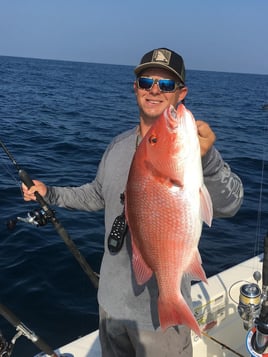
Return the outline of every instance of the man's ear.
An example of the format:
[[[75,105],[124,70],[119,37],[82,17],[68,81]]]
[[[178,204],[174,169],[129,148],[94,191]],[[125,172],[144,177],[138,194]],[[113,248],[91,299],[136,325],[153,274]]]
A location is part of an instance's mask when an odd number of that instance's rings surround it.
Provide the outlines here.
[[[180,102],[184,100],[188,92],[188,88],[186,86],[180,89],[179,100]]]

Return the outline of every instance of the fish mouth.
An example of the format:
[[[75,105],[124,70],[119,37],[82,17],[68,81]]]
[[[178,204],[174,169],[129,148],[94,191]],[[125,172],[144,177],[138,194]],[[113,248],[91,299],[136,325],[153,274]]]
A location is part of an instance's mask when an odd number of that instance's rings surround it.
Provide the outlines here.
[[[168,127],[170,131],[175,131],[178,127],[178,120],[177,113],[174,107],[175,106],[170,105],[166,110],[166,116],[165,114],[167,126]]]

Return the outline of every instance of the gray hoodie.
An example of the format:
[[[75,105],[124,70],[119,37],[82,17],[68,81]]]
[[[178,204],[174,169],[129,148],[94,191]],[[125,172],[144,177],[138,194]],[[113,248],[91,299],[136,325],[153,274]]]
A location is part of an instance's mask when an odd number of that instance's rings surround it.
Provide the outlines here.
[[[93,182],[77,187],[49,187],[45,199],[49,204],[79,210],[93,211],[105,209],[105,249],[101,267],[98,295],[99,304],[111,317],[122,320],[130,325],[143,329],[155,329],[159,327],[157,307],[158,290],[154,275],[145,286],[137,286],[131,267],[131,247],[129,234],[126,237],[122,249],[116,254],[111,254],[107,247],[107,239],[115,218],[122,213],[124,207],[119,197],[125,190],[132,158],[136,149],[137,133],[137,127],[116,137],[107,148],[99,165],[96,177]],[[217,150],[213,147],[202,159],[204,182],[211,196],[213,207],[213,217],[229,217],[234,215],[241,206],[243,197],[243,186],[238,176],[231,172],[230,167],[225,163]],[[181,288],[183,296],[191,307],[190,287],[191,283],[186,276],[182,280]]]

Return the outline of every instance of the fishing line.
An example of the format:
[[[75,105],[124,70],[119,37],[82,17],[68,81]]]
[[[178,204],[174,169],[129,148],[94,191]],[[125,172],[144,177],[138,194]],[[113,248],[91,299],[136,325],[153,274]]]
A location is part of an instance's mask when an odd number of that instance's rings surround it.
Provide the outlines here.
[[[203,331],[202,330],[202,335],[208,338],[214,342],[220,345],[223,350],[226,349],[230,351],[237,356],[241,357],[245,357],[245,356],[236,351],[224,343],[223,343],[217,339],[211,336],[207,333]]]
[[[37,190],[34,193],[37,201],[41,207],[42,211],[42,217],[47,223],[47,221],[51,222],[55,229],[59,235],[63,240],[84,271],[88,276],[94,287],[98,289],[98,282],[99,278],[97,272],[96,274],[89,265],[84,257],[80,252],[70,237],[68,233],[61,224],[55,215],[55,211],[51,209],[47,203]],[[2,141],[0,139],[0,145],[16,169],[21,180],[26,186],[28,189],[35,185],[32,180],[26,171],[20,168],[18,164],[12,155]]]
[[[18,179],[17,178],[17,174],[14,170],[14,166],[7,160],[6,155],[4,158],[4,154],[0,154],[0,161],[1,165],[6,173],[10,176],[10,177],[20,189],[21,193],[22,191],[20,185],[20,183]]]
[[[266,155],[265,140],[264,140],[262,154],[262,161],[260,181],[260,188],[258,204],[257,217],[256,235],[254,251],[254,255],[258,254],[260,250],[260,246],[261,228],[262,211],[263,197],[264,174],[265,170],[265,157]],[[267,118],[266,118],[263,131],[264,131],[264,139],[268,131],[268,122]]]

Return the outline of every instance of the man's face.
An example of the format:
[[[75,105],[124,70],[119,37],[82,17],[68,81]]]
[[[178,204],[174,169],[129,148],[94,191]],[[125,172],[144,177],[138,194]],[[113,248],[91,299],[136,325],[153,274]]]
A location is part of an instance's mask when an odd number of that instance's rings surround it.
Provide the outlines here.
[[[181,89],[177,88],[174,92],[162,92],[156,82],[150,89],[142,89],[138,88],[136,81],[134,84],[134,89],[137,99],[137,103],[139,107],[140,111],[141,120],[148,124],[152,124],[153,121],[160,116],[165,109],[170,105],[176,106],[179,101],[183,100],[187,93],[187,88],[185,87]],[[155,79],[170,79],[174,80],[178,83],[178,78],[169,71],[164,69],[156,68],[151,68],[143,71],[141,77],[149,77]]]

